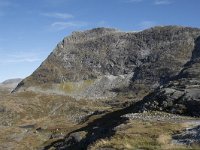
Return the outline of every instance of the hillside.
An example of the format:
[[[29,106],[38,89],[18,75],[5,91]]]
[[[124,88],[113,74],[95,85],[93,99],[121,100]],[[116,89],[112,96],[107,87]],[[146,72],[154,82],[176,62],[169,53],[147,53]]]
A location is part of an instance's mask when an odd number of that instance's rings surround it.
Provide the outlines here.
[[[19,84],[15,91],[24,91],[48,92],[71,96],[75,98],[83,98],[96,99],[107,98],[116,96],[119,92],[128,91],[144,95],[153,89],[168,82],[172,78],[180,73],[186,63],[192,59],[196,45],[195,41],[200,36],[200,30],[194,28],[175,26],[167,26],[163,27],[156,27],[139,32],[124,32],[113,29],[105,28],[98,28],[82,32],[75,32],[62,40],[48,57],[34,73]]]
[[[165,111],[171,113],[178,113],[176,114],[195,116],[199,117],[200,115],[200,65],[200,61],[199,57],[196,53],[195,55],[196,59],[188,62],[180,73],[176,76],[169,83],[162,86],[157,89],[153,92],[146,96],[139,106],[138,111],[143,112],[141,111],[158,110]],[[199,45],[198,46],[198,52],[200,52]]]
[[[69,36],[64,38],[38,68],[28,77],[22,80],[12,92],[0,89],[0,137],[0,149],[27,149],[62,150],[66,149],[75,150],[85,149],[94,150],[119,150],[123,149],[127,150],[138,149],[159,150],[200,149],[199,127],[200,123],[200,29],[196,28],[176,26],[160,26],[137,32],[123,32],[115,29],[105,28],[100,28],[79,32],[74,32]],[[13,81],[7,81],[2,84],[8,84],[13,83]]]
[[[10,89],[9,90],[11,91],[16,88],[18,84],[23,80],[19,78],[15,78],[17,79],[10,79],[6,80],[1,83],[0,84],[0,88]]]

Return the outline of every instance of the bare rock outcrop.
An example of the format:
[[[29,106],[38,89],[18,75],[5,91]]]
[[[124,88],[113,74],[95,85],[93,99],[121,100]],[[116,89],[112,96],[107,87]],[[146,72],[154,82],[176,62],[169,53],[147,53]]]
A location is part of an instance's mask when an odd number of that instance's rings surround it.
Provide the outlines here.
[[[125,89],[135,92],[140,92],[141,85],[148,89],[147,92],[170,81],[172,77],[178,75],[188,61],[195,56],[194,50],[196,45],[195,42],[200,34],[200,30],[196,28],[183,27],[177,26],[165,26],[163,27],[156,27],[139,32],[124,32],[113,29],[105,28],[98,28],[82,32],[75,32],[61,41],[50,55],[32,75],[22,81],[15,90],[16,91],[30,90],[42,92],[54,92],[58,94],[64,94],[72,96],[76,98],[103,98],[112,97],[116,95],[118,91]]]
[[[200,115],[200,61],[200,37],[198,37],[195,42],[195,47],[192,54],[191,60],[187,62],[184,66],[184,67],[177,76],[174,76],[170,82],[158,88],[153,92],[148,95],[140,102],[140,106],[138,107],[138,111],[160,110],[165,111],[172,113],[175,113],[185,115],[195,116],[199,117]]]

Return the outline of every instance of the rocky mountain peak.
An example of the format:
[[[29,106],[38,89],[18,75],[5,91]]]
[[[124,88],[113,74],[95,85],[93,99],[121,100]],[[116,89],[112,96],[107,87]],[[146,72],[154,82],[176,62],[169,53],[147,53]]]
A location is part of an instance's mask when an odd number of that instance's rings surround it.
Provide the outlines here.
[[[54,92],[70,95],[76,97],[85,97],[100,98],[113,96],[117,94],[115,89],[137,89],[138,84],[143,85],[149,89],[157,87],[170,81],[174,76],[178,75],[186,63],[196,58],[199,54],[199,42],[200,30],[196,28],[173,26],[160,26],[137,32],[124,32],[108,28],[98,28],[90,30],[73,33],[58,44],[54,50],[34,73],[20,83],[16,90],[34,90],[45,91],[45,88]]]

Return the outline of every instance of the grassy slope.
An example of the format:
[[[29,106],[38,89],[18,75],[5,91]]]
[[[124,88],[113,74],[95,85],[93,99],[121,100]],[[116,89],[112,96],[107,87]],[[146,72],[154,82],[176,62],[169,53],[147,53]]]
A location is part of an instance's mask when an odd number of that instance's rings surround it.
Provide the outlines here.
[[[51,145],[60,139],[62,140],[65,136],[75,132],[81,132],[85,133],[85,138],[90,139],[94,135],[98,135],[97,139],[86,144],[86,148],[94,150],[102,148],[127,149],[169,149],[197,149],[200,147],[189,147],[177,146],[170,144],[171,134],[179,132],[186,127],[179,123],[169,122],[130,120],[122,118],[120,116],[131,112],[133,108],[124,109],[110,108],[112,107],[104,102],[106,101],[96,101],[80,100],[78,101],[69,97],[53,95],[36,94],[29,92],[24,92],[10,95],[5,91],[0,90],[0,105],[2,110],[0,114],[0,149],[38,149],[39,147],[43,147]],[[91,115],[91,113],[97,110],[100,112],[106,111],[103,114]],[[108,132],[101,134],[103,127]],[[76,122],[81,120],[85,116],[89,116],[81,122]],[[78,145],[75,145],[74,149]]]
[[[0,90],[0,110],[1,108],[0,117],[0,149],[9,149],[13,147],[16,149],[27,149],[27,145],[31,150],[39,146],[46,141],[59,130],[62,131],[62,135],[58,134],[59,137],[64,135],[66,133],[72,128],[72,131],[75,125],[79,121],[86,116],[90,115],[92,113],[97,110],[101,111],[109,109],[109,106],[100,102],[83,100],[77,101],[69,97],[63,96],[51,95],[37,94],[29,92],[25,92],[14,94],[10,94],[6,91]],[[31,125],[33,127],[27,127]],[[37,128],[42,130],[36,130]]]

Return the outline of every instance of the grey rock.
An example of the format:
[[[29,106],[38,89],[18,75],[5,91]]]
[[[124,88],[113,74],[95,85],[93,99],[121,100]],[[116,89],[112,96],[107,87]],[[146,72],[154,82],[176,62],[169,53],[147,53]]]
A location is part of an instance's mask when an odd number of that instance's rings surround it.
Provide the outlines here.
[[[189,145],[190,146],[194,144],[200,144],[200,126],[195,126],[197,127],[187,129],[181,133],[173,135],[172,138],[172,140],[173,138],[172,143],[179,144]]]
[[[142,85],[148,89],[146,93],[157,87],[166,83],[171,80],[171,78],[179,74],[183,67],[191,58],[193,59],[197,58],[199,54],[198,49],[198,38],[200,35],[200,29],[194,28],[175,26],[167,26],[163,27],[155,27],[139,32],[124,32],[113,29],[105,28],[98,28],[81,32],[75,32],[62,40],[48,57],[32,75],[22,81],[15,90],[16,91],[30,90],[37,91],[46,91],[59,93],[81,98],[86,98],[90,97],[95,98],[106,98],[116,96],[118,89],[128,89],[137,92],[145,89],[141,88]],[[91,79],[93,82],[86,86],[84,83]],[[63,84],[67,84],[67,88],[63,89],[59,87]],[[182,70],[182,74],[187,75],[186,70]],[[122,79],[123,77],[133,75],[129,78]],[[79,89],[75,86],[77,85],[84,88]],[[112,77],[117,78],[114,81]],[[105,82],[104,78],[107,78]],[[75,85],[70,83],[75,83]],[[74,89],[70,87],[75,87]]]
[[[195,59],[192,58],[185,66],[179,75],[175,76],[173,80],[166,84],[164,86],[157,89],[153,92],[148,95],[140,102],[140,106],[138,107],[138,111],[155,110],[163,110],[167,112],[185,115],[187,115],[199,117],[200,115],[200,62],[200,58],[196,57]]]

